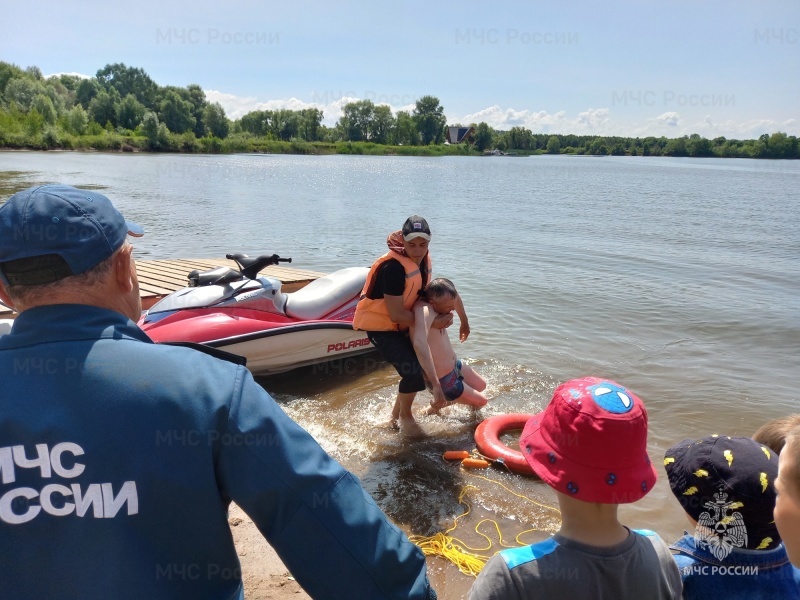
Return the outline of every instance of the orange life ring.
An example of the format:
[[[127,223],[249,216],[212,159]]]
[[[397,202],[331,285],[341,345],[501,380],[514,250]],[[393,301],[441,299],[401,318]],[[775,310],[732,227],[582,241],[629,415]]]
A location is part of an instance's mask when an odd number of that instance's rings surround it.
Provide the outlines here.
[[[501,460],[512,471],[523,474],[533,474],[533,470],[525,459],[521,451],[508,447],[500,441],[500,436],[507,431],[518,429],[522,430],[525,424],[532,414],[514,413],[507,413],[493,416],[481,422],[476,429],[474,437],[478,449],[481,454],[494,460]]]

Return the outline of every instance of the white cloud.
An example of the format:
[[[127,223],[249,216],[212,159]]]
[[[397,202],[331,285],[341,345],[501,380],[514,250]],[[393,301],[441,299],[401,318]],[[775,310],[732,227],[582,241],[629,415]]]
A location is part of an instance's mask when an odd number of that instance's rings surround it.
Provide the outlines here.
[[[629,137],[641,137],[654,136],[677,137],[697,133],[709,139],[720,136],[743,139],[753,139],[764,133],[783,131],[791,135],[800,135],[800,123],[795,119],[780,121],[766,119],[730,120],[716,122],[708,115],[694,119],[678,112],[671,111],[637,121],[612,112],[610,108],[588,108],[571,118],[564,110],[553,113],[545,111],[522,110],[494,105],[466,115],[448,115],[447,123],[464,125],[483,122],[498,130],[508,130],[516,126],[524,127],[535,133],[548,133],[590,135],[613,135]],[[341,116],[343,105],[362,99],[357,97],[345,96],[328,101],[327,97],[321,102],[308,102],[295,98],[261,101],[253,97],[242,97],[213,90],[206,90],[206,97],[209,102],[220,102],[229,119],[237,119],[251,111],[262,110],[318,108],[323,111],[323,124],[333,126]],[[397,107],[388,104],[394,115],[400,110],[414,111],[414,102]]]
[[[769,119],[752,119],[739,122],[728,120],[717,123],[707,114],[703,119],[683,129],[690,133],[697,133],[709,139],[721,136],[736,139],[754,139],[763,134],[770,134],[780,131],[792,135],[800,135],[800,123],[795,119],[780,121]]]
[[[727,120],[718,122],[714,121],[710,115],[706,115],[696,120],[690,120],[674,112],[668,112],[647,120],[644,124],[638,125],[628,129],[624,135],[641,137],[652,136],[663,136],[671,138],[694,134],[698,134],[706,138],[711,139],[722,136],[733,139],[754,139],[763,134],[769,134],[779,131],[792,135],[800,135],[800,123],[795,119],[780,121],[769,119],[748,119],[743,121]]]
[[[343,107],[347,104],[361,100],[361,98],[343,96],[329,102],[308,102],[295,98],[261,101],[251,97],[241,97],[213,90],[205,90],[206,99],[210,102],[218,102],[223,108],[228,118],[234,120],[240,118],[249,112],[259,110],[276,110],[280,109],[299,110],[311,108],[316,108],[323,111],[323,118],[322,123],[332,127],[341,116]],[[394,115],[401,110],[410,111],[414,109],[414,103],[398,107],[389,105]],[[379,101],[377,104],[386,104]]]
[[[47,75],[43,75],[44,79],[48,79],[52,77],[59,77],[62,75],[70,76],[74,76],[83,79],[90,79],[94,77],[94,75],[86,75],[81,73],[73,72],[58,72],[60,73],[55,73]]]
[[[219,103],[225,111],[226,115],[229,119],[237,119],[251,111],[258,110],[260,103],[256,98],[250,97],[243,97],[214,90],[205,90],[206,100],[211,103]]]
[[[565,111],[560,111],[552,114],[544,111],[516,110],[512,108],[503,109],[496,105],[450,121],[464,124],[485,122],[492,127],[498,130],[508,130],[513,127],[524,127],[535,133],[584,134],[610,135],[614,133],[614,125],[608,108],[590,108],[580,113],[575,118],[569,119]]]
[[[654,119],[664,125],[671,127],[677,127],[680,123],[681,118],[679,113],[675,112],[666,112],[658,116]]]

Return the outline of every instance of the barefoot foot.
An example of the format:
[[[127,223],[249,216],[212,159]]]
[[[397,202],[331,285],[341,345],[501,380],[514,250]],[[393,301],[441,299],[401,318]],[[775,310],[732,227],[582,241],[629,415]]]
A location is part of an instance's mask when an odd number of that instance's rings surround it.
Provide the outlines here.
[[[396,431],[400,429],[397,418],[393,418],[389,420],[376,425],[377,428],[394,430]]]
[[[420,437],[425,435],[424,431],[414,419],[412,415],[406,417],[400,416],[400,430],[403,435],[410,437]]]

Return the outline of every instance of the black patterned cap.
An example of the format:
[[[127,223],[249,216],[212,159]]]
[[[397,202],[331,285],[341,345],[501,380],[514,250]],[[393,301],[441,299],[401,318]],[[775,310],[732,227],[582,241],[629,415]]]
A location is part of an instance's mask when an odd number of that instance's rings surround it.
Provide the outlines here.
[[[686,512],[705,530],[711,530],[714,539],[731,546],[753,550],[769,550],[778,546],[780,539],[773,516],[776,498],[774,483],[778,469],[778,457],[771,449],[747,437],[709,436],[698,440],[684,440],[665,452],[664,464],[671,490]]]

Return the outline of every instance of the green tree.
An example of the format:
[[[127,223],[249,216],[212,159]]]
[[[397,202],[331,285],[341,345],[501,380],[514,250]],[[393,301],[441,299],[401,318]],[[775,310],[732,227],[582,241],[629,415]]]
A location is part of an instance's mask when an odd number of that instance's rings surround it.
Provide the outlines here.
[[[189,84],[181,96],[193,106],[192,114],[195,118],[194,132],[196,137],[202,137],[206,134],[207,126],[203,120],[204,112],[208,103],[205,97],[205,93],[198,84]]]
[[[51,101],[55,109],[57,116],[63,115],[67,109],[66,107],[74,105],[74,93],[69,91],[61,82],[57,77],[50,77],[45,84],[45,93]]]
[[[391,109],[388,105],[382,104],[374,107],[373,121],[372,126],[372,141],[381,144],[388,144],[391,138],[393,130],[395,126],[395,120],[392,114]]]
[[[625,149],[622,143],[617,142],[612,145],[608,154],[615,156],[623,156],[626,154]]]
[[[151,111],[147,111],[142,119],[141,130],[148,142],[148,146],[152,149],[157,148],[158,138],[158,131],[159,123],[157,115]]]
[[[434,96],[427,95],[417,100],[413,115],[423,145],[428,145],[432,143],[442,143],[444,135],[444,129],[446,125],[446,118],[438,98]]]
[[[35,109],[31,109],[24,118],[24,125],[28,135],[33,136],[37,135],[43,130],[45,123],[44,119],[40,113]]]
[[[44,94],[38,94],[33,100],[32,105],[32,109],[37,111],[43,118],[45,123],[51,125],[55,124],[57,117],[56,110],[50,98]]]
[[[594,137],[589,145],[587,149],[587,153],[593,155],[608,155],[609,153],[608,148],[605,142],[605,139],[601,137]]]
[[[83,135],[86,131],[89,119],[87,113],[80,104],[76,104],[67,114],[67,125],[69,130],[76,135]]]
[[[713,154],[711,147],[711,142],[698,134],[692,134],[685,143],[685,149],[688,156],[695,157],[703,157],[712,156]]]
[[[193,129],[196,123],[196,119],[192,114],[193,106],[187,101],[183,100],[177,92],[170,90],[166,94],[160,105],[160,119],[171,132],[180,134]]]
[[[35,81],[25,76],[11,79],[6,86],[5,92],[4,96],[8,102],[15,102],[24,113],[30,110],[35,97],[40,94],[45,94],[45,87],[41,82]]]
[[[43,81],[44,78],[40,69],[38,66],[30,66],[25,69],[25,73],[29,75],[33,80],[39,81]]]
[[[156,109],[158,104],[158,86],[147,74],[142,68],[127,67],[123,62],[114,64],[108,64],[96,72],[96,81],[107,91],[111,88],[115,89],[121,98],[133,93],[137,100],[150,110]]]
[[[19,78],[23,77],[23,71],[17,66],[13,64],[0,61],[0,98],[5,94],[6,87],[11,80],[15,78]]]
[[[142,121],[146,110],[145,106],[137,100],[133,94],[128,94],[117,106],[117,124],[121,127],[131,130],[135,129]]]
[[[552,154],[559,154],[561,150],[561,144],[558,136],[553,135],[549,139],[547,143],[547,153]]]
[[[96,79],[82,79],[79,83],[76,89],[76,101],[79,102],[84,109],[88,110],[90,103],[97,95],[100,92],[101,88]]]
[[[169,145],[169,131],[164,123],[160,123],[156,114],[152,111],[148,111],[144,116],[142,122],[141,129],[147,140],[149,148],[155,150],[165,148]]]
[[[339,121],[339,125],[343,132],[345,140],[354,141],[366,141],[372,139],[372,131],[374,126],[375,106],[373,102],[369,100],[361,100],[351,103],[345,104],[342,110],[342,116]]]
[[[490,148],[492,144],[492,132],[487,123],[482,122],[477,125],[474,145],[480,152]]]
[[[508,149],[527,150],[535,149],[536,145],[532,132],[528,129],[523,127],[513,127],[506,133],[505,138],[506,144]]]
[[[416,123],[413,116],[406,111],[398,111],[396,118],[396,123],[394,135],[394,143],[398,145],[418,145],[420,138]]]
[[[76,75],[62,74],[58,76],[58,79],[63,86],[68,90],[73,93],[77,91],[79,84],[85,79]]]
[[[242,117],[237,123],[243,132],[250,133],[255,136],[262,137],[267,136],[269,129],[270,113],[267,111],[251,111]]]
[[[777,132],[768,137],[767,145],[767,155],[769,158],[780,159],[794,158],[796,146],[796,138],[790,137],[785,133],[781,132]]]
[[[685,138],[677,138],[669,140],[665,146],[662,153],[665,156],[687,156],[686,143],[687,139]]]
[[[203,117],[203,122],[208,132],[213,136],[224,140],[228,136],[230,129],[230,123],[225,114],[225,111],[219,103],[210,103],[204,108]]]
[[[307,141],[316,141],[320,139],[320,127],[323,116],[323,111],[314,108],[300,110],[300,135]]]
[[[300,120],[299,115],[294,111],[286,109],[279,109],[281,110],[272,111],[269,121],[270,134],[276,139],[288,141],[297,136],[300,126]]]
[[[89,104],[88,111],[91,119],[101,125],[104,125],[109,122],[115,127],[117,123],[117,105],[120,100],[118,92],[112,88],[109,92],[105,90],[101,90]]]

